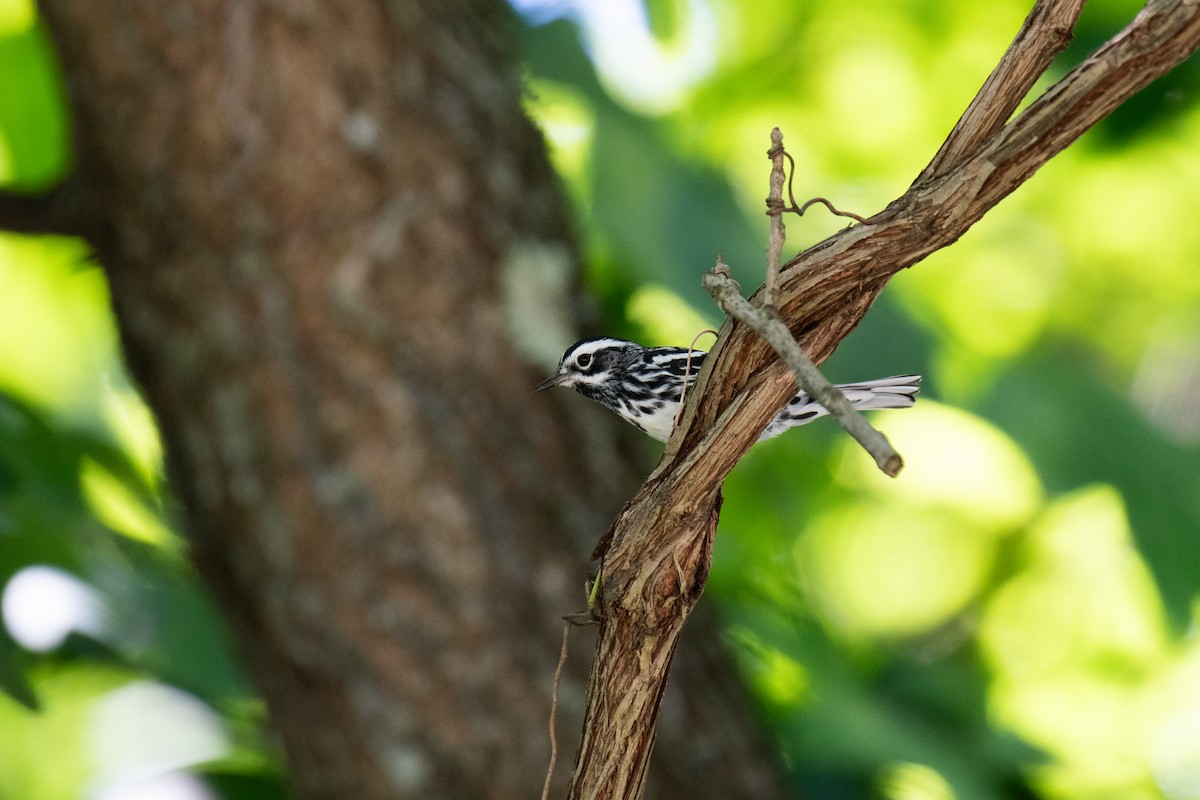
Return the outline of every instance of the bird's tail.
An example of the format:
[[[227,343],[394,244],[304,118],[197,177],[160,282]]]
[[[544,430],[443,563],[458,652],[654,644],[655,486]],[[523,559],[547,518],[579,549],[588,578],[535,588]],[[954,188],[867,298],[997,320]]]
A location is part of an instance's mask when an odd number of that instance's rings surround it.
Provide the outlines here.
[[[837,387],[843,392],[856,410],[867,410],[912,407],[915,402],[915,396],[920,389],[921,375],[899,375],[865,382],[841,385]]]
[[[864,382],[837,385],[855,409],[860,411],[912,407],[915,403],[921,380],[920,375],[901,375]],[[826,408],[810,398],[806,393],[800,391],[762,433],[761,439],[770,438],[790,428],[805,424],[830,413]]]

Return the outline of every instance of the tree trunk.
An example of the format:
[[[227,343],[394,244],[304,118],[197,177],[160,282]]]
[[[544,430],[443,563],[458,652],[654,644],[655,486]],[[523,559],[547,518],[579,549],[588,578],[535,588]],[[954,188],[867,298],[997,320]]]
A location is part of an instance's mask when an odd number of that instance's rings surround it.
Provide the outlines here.
[[[107,272],[130,367],[158,418],[196,562],[224,611],[286,751],[297,798],[530,798],[539,791],[548,757],[546,723],[562,615],[582,607],[587,553],[635,482],[607,419],[580,404],[530,392],[540,377],[517,353],[506,317],[506,279],[536,257],[563,276],[572,269],[564,205],[535,128],[524,118],[508,40],[509,13],[500,2],[260,2],[82,3],[46,0],[44,10],[69,82],[78,150],[76,187],[92,214],[84,226]],[[652,797],[763,797],[781,794],[774,769],[757,745],[734,674],[715,644],[713,625],[697,620],[689,628],[662,724]],[[578,731],[591,634],[577,632],[563,685],[559,730]],[[570,294],[555,300],[546,317],[571,313]]]

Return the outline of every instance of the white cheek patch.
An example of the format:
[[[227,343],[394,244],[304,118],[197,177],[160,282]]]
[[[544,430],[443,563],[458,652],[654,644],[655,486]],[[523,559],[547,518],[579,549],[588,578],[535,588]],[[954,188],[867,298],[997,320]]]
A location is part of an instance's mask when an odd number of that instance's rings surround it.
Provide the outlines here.
[[[609,379],[609,373],[607,372],[587,375],[579,375],[575,380],[575,384],[585,384],[595,386],[604,385]]]

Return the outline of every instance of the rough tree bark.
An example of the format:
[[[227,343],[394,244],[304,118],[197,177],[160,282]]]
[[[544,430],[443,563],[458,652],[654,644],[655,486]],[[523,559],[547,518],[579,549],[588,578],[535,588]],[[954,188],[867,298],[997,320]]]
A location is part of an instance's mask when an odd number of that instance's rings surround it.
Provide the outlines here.
[[[516,354],[504,321],[502,270],[532,248],[571,267],[562,203],[539,136],[522,114],[507,33],[507,10],[498,0],[306,2],[227,0],[87,3],[47,0],[42,5],[69,84],[78,152],[75,174],[55,195],[32,202],[0,197],[0,227],[86,233],[107,272],[129,365],[159,421],[197,563],[229,620],[287,753],[297,798],[530,798],[539,792],[548,753],[545,727],[561,614],[580,608],[587,550],[631,487],[630,471],[597,414],[530,391],[540,377]],[[660,733],[659,797],[761,797],[781,794],[711,628],[699,627],[683,652],[672,721]],[[563,690],[560,730],[579,730],[587,637],[578,636]]]

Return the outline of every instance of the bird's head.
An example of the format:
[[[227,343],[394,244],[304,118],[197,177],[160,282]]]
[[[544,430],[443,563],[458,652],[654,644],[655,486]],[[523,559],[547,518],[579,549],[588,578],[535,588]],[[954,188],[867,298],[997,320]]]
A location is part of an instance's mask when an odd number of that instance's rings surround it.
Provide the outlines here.
[[[538,386],[536,392],[556,386],[568,386],[588,395],[600,393],[637,355],[643,349],[631,342],[607,337],[583,339],[568,348],[562,357],[555,374]]]

